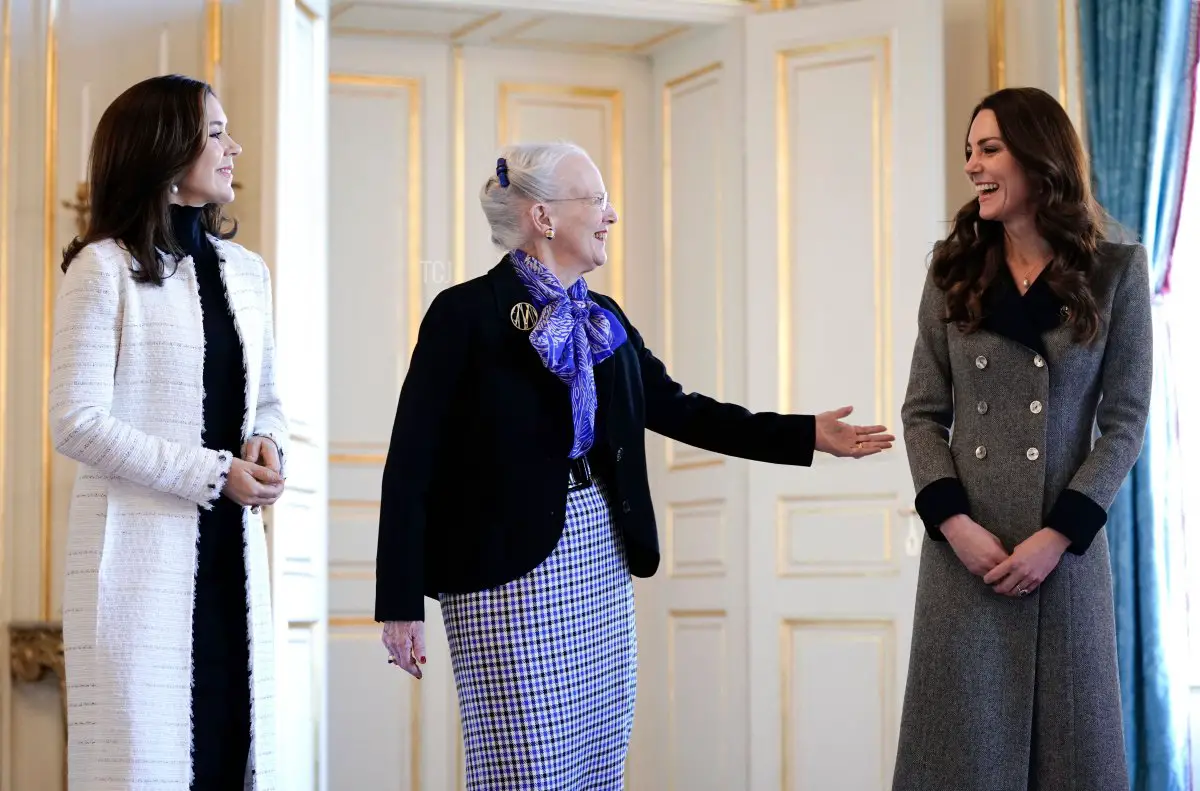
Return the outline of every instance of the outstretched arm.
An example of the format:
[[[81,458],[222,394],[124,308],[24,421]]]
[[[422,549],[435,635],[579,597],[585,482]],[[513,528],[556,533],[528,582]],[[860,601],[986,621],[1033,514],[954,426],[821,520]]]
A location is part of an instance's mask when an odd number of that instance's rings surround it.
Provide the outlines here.
[[[639,362],[646,406],[646,425],[652,431],[692,446],[725,455],[772,463],[809,466],[817,449],[834,455],[862,457],[890,447],[892,437],[881,434],[883,426],[854,427],[840,421],[852,411],[847,408],[817,415],[788,415],[771,412],[752,412],[739,405],[722,402],[697,393],[685,393],[682,387],[670,377],[663,363],[646,347],[640,334],[615,303],[610,303],[622,322]]]

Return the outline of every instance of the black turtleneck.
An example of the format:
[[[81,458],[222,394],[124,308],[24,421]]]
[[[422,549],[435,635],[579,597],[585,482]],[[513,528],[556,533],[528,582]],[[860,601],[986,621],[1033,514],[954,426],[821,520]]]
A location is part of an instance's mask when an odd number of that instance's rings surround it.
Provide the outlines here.
[[[175,238],[186,254],[193,258],[200,296],[205,344],[203,376],[204,394],[203,408],[204,422],[203,443],[210,449],[225,450],[239,456],[241,448],[241,433],[245,408],[245,385],[242,348],[228,303],[217,253],[201,225],[201,207],[171,205],[171,219]]]
[[[193,621],[193,678],[192,701],[194,789],[241,788],[250,742],[249,645],[243,531],[243,507],[222,495],[211,510],[199,509],[199,528]],[[217,253],[201,226],[201,208],[172,206],[170,212],[174,236],[185,253],[193,258],[203,318],[204,351],[203,370],[203,443],[207,448],[240,454],[242,425],[246,406],[242,348],[229,305]]]

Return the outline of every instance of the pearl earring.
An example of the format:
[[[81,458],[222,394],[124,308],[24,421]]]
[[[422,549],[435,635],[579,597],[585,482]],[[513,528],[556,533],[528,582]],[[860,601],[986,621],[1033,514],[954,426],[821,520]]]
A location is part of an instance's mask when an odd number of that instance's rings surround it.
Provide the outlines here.
[[[543,233],[547,239],[553,239],[555,233],[553,228],[549,228]]]
[[[170,192],[173,194],[178,194],[179,192],[179,187],[178,185],[174,183],[170,185]]]

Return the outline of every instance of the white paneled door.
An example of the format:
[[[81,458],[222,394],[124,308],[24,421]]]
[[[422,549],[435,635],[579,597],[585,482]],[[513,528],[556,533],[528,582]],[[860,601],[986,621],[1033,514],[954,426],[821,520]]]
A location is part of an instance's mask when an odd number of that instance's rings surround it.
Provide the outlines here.
[[[886,424],[897,433],[916,327],[915,316],[930,247],[942,232],[944,179],[942,25],[939,0],[859,0],[748,18],[746,39],[747,235],[748,281],[748,385],[752,402],[784,412],[813,412],[854,404],[854,421]],[[884,791],[889,790],[905,678],[921,528],[910,515],[913,493],[902,444],[889,453],[854,462],[821,456],[809,471],[757,465],[749,472],[748,639],[744,669],[749,675],[749,789]]]
[[[886,424],[897,432],[925,263],[943,217],[941,16],[937,3],[858,0],[754,16],[669,48],[655,58],[661,174],[661,354],[683,386],[763,410],[806,414],[853,404],[855,422]],[[921,527],[911,516],[912,490],[903,448],[856,463],[820,456],[809,470],[714,457],[670,442],[653,441],[664,564],[641,600],[642,680],[630,780],[634,789],[708,789],[884,791],[889,788],[904,683]]]
[[[936,1],[849,0],[786,11],[748,15],[743,22],[668,47],[654,57],[662,183],[658,351],[683,386],[760,410],[808,414],[853,404],[852,422],[887,424],[897,434],[926,259],[944,216],[941,11]],[[886,454],[855,462],[820,455],[811,469],[741,462],[654,438],[651,443],[664,563],[639,600],[642,673],[630,779],[634,790],[881,791],[889,790],[904,684],[921,528],[911,514],[913,494],[902,444]]]

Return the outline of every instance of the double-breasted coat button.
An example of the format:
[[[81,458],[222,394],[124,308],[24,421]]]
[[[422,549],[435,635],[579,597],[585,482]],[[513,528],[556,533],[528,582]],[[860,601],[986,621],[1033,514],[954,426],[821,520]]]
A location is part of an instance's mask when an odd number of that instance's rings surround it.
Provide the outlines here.
[[[975,363],[978,369],[982,370],[987,367],[988,362],[986,356],[981,355],[976,358]]]
[[[1044,367],[1045,363],[1044,359],[1039,355],[1035,355],[1033,361],[1035,366],[1039,368]]]
[[[989,408],[987,402],[980,400],[977,405],[977,412],[981,415],[986,414]]]
[[[1029,448],[1027,451],[1027,458],[1031,461],[1036,461],[1039,457],[1039,452],[1037,448]]]
[[[987,454],[987,450],[985,446],[978,446],[975,451],[976,458],[981,460],[985,458]]]
[[[1034,414],[1040,414],[1042,411],[1042,405],[1040,401],[1034,400],[1030,405],[1030,411]]]
[[[631,507],[627,499],[622,502],[622,508],[624,513],[630,513]]]

